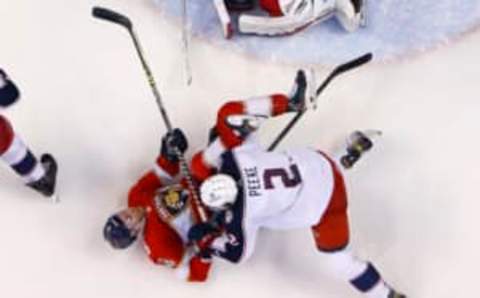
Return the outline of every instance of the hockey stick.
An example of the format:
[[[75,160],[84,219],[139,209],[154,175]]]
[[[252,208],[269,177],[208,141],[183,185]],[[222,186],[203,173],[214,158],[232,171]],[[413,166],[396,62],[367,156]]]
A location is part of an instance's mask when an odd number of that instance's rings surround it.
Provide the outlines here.
[[[182,2],[182,39],[183,51],[185,67],[185,72],[187,84],[188,86],[191,85],[192,81],[192,72],[190,60],[189,38],[188,31],[188,14],[187,1],[189,0],[181,0]]]
[[[315,99],[319,96],[330,83],[333,79],[342,74],[356,68],[361,66],[371,61],[373,56],[370,52],[342,65],[337,66],[329,75],[318,88],[315,93]],[[294,117],[280,133],[268,148],[268,151],[273,151],[298,121],[299,121],[306,111],[306,109],[302,109],[301,111],[297,112],[296,116]]]
[[[168,132],[172,132],[173,131],[171,123],[163,103],[162,98],[156,86],[156,83],[152,73],[144,57],[142,49],[138,38],[133,29],[133,25],[129,18],[111,10],[99,7],[94,7],[92,11],[93,16],[96,18],[115,23],[127,29],[133,41],[137,53],[150,85],[152,91]],[[189,169],[186,161],[182,153],[178,149],[176,153],[180,163],[180,168],[183,174],[192,197],[196,210],[201,221],[204,222],[208,219],[205,211],[201,204]]]

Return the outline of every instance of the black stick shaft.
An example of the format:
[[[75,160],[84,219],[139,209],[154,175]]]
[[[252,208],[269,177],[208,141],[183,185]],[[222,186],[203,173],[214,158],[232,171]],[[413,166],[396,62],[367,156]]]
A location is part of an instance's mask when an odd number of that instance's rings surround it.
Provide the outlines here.
[[[94,7],[92,13],[94,17],[118,24],[124,27],[128,30],[134,44],[136,51],[148,80],[150,86],[163,119],[168,132],[172,132],[173,130],[172,125],[163,103],[161,95],[157,88],[156,83],[150,68],[144,56],[140,42],[133,28],[133,25],[129,18],[106,8]],[[198,196],[189,167],[183,155],[180,150],[176,150],[176,153],[179,159],[181,170],[187,183],[187,186],[192,196],[194,202],[194,207],[198,214],[201,221],[206,223],[207,219],[207,216],[205,211]]]

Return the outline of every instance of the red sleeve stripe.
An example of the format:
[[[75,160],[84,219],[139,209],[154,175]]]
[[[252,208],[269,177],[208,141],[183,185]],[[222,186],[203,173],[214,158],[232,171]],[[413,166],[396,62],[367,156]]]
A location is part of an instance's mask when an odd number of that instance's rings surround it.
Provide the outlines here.
[[[241,115],[245,113],[245,106],[243,102],[239,101],[233,101],[225,104],[221,107],[218,113],[217,118],[217,126],[216,124],[217,131],[224,145],[228,148],[232,148],[242,143],[242,139],[234,133],[234,132],[228,125],[226,120],[229,116],[236,115]]]
[[[217,139],[206,148],[203,152],[203,161],[210,167],[219,168],[221,165],[221,156],[226,150],[226,149],[222,142],[218,139]]]
[[[282,114],[288,111],[288,102],[289,100],[287,96],[283,94],[276,94],[271,96],[272,102],[272,115],[275,116]]]
[[[210,167],[205,161],[203,158],[203,153],[202,151],[197,153],[193,156],[192,161],[191,167],[192,169],[192,173],[195,179],[199,181],[203,181],[214,173],[214,168]]]
[[[169,161],[165,158],[163,156],[159,156],[156,161],[156,163],[154,167],[154,171],[158,178],[163,179],[171,179],[178,174],[179,170],[179,166],[178,163],[174,163]]]

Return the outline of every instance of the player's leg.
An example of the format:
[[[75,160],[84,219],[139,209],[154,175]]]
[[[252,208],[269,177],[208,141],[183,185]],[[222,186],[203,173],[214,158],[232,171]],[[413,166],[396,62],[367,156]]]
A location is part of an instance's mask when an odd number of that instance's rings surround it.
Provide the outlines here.
[[[52,156],[48,154],[42,155],[40,163],[21,138],[14,131],[9,121],[4,117],[0,115],[0,158],[16,172],[20,176],[21,176],[27,185],[37,191],[46,196],[50,196],[54,194],[56,171],[56,163]]]
[[[296,76],[294,84],[289,94],[285,94],[279,93],[266,96],[255,97],[242,101],[233,101],[225,103],[219,110],[215,129],[223,144],[226,148],[230,149],[243,143],[248,136],[258,128],[265,119],[283,114],[287,112],[298,111],[304,109],[306,104],[306,98],[307,80],[304,72],[301,69]]]
[[[252,136],[263,120],[272,116],[276,116],[291,111],[298,111],[306,107],[306,97],[307,81],[304,71],[298,71],[293,88],[289,94],[276,94],[260,97],[256,97],[243,101],[232,101],[228,102],[221,107],[218,113],[215,127],[210,130],[209,145],[205,150],[198,152],[193,156],[191,165],[193,177],[199,181],[203,181],[212,174],[220,165],[221,160],[220,156],[226,151],[243,144],[248,140],[254,142]]]
[[[325,213],[319,223],[312,228],[316,244],[319,251],[322,255],[327,267],[333,275],[340,279],[350,283],[354,288],[369,298],[382,298],[403,297],[395,291],[387,284],[383,280],[379,272],[372,263],[358,259],[346,248],[349,242],[349,225],[347,211],[348,206],[346,189],[343,177],[340,171],[333,161],[329,159],[333,169],[334,179],[334,188],[330,202]]]

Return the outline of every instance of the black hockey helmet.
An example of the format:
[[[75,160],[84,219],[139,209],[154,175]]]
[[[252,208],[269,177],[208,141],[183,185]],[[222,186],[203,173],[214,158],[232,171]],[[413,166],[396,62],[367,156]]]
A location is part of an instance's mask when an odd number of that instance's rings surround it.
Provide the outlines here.
[[[106,223],[103,231],[104,239],[111,244],[112,247],[116,249],[123,249],[128,247],[137,239],[137,235],[130,230],[121,218],[117,215],[113,215],[108,219]]]

